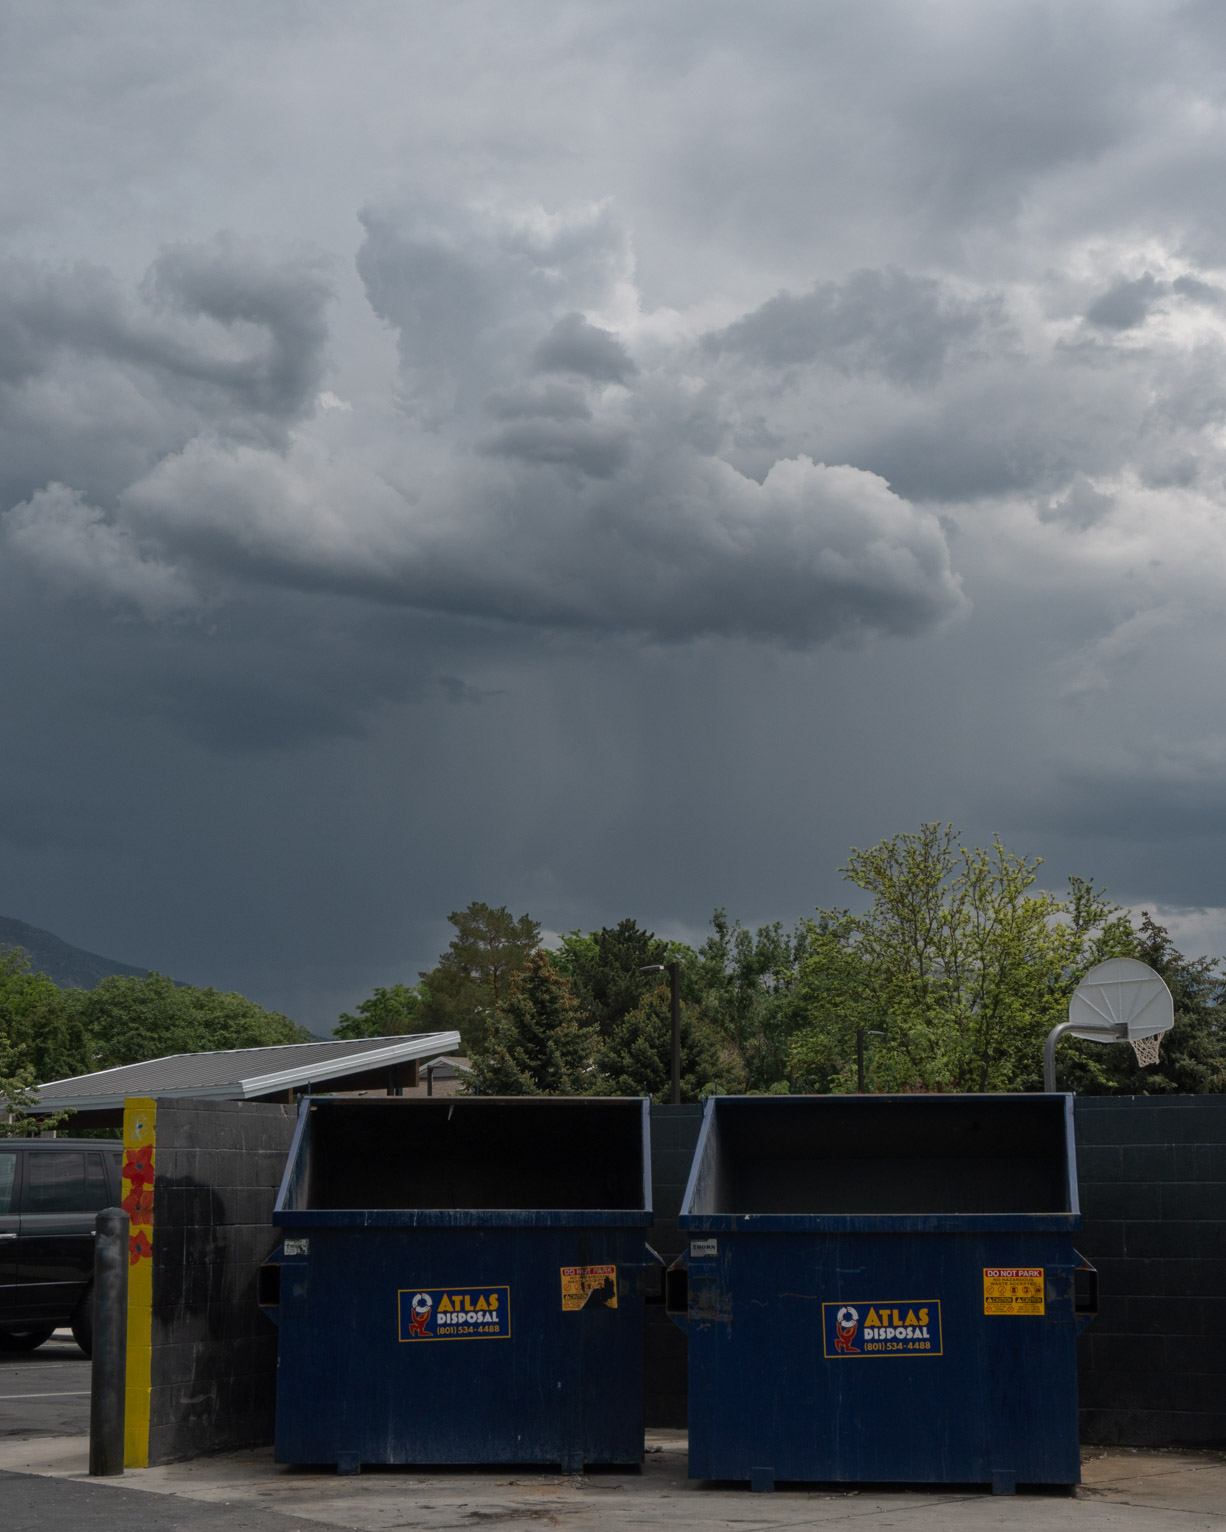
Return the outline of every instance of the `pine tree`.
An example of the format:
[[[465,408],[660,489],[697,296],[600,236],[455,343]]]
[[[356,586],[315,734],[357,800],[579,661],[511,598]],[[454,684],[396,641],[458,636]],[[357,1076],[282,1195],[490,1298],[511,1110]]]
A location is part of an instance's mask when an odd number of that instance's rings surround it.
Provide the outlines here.
[[[605,1095],[650,1095],[657,1103],[671,1102],[671,1003],[668,983],[656,983],[639,1004],[616,1023],[597,1051],[598,1089]],[[724,1058],[718,1037],[693,1005],[682,1003],[680,1021],[681,1061],[681,1101],[696,1102],[708,1086],[714,1085],[723,1090],[736,1085],[738,1073],[733,1063]]]
[[[454,911],[447,917],[457,933],[433,970],[422,974],[420,1025],[427,1030],[459,1030],[463,1045],[473,1053],[480,1049],[488,1022],[508,992],[512,977],[539,945],[540,925],[527,914],[516,918],[504,907],[494,908],[474,900],[464,911]]]
[[[598,1039],[595,1030],[583,1024],[578,1006],[566,977],[556,970],[548,952],[537,950],[511,979],[509,989],[488,1025],[480,1045],[473,1050],[469,1083],[483,1094],[508,1095],[572,1095],[588,1093],[592,1086],[592,1055]]]
[[[654,976],[643,976],[639,970],[648,965],[665,963],[669,954],[669,945],[638,925],[633,918],[625,918],[614,927],[605,927],[586,936],[577,931],[565,934],[556,962],[568,974],[583,1013],[599,1030],[602,1037],[609,1037],[627,1014],[637,1007],[654,982]]]

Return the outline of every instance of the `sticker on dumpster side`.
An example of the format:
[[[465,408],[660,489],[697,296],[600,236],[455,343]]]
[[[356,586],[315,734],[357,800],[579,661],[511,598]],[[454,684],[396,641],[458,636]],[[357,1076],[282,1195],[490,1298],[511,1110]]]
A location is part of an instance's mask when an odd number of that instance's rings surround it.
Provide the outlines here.
[[[1043,1316],[1045,1312],[1044,1268],[984,1268],[983,1273],[984,1301],[984,1314],[998,1316],[1021,1315]]]
[[[484,1338],[507,1338],[510,1334],[509,1286],[458,1288],[407,1288],[398,1291],[399,1336],[400,1342],[437,1341]]]
[[[715,1258],[718,1253],[718,1241],[714,1238],[699,1240],[691,1240],[689,1248],[690,1259],[697,1260]]]
[[[602,1265],[561,1267],[561,1302],[563,1311],[576,1311],[593,1307],[618,1308],[616,1265]]]
[[[305,1255],[309,1253],[309,1238],[286,1238],[283,1243],[283,1252],[285,1256],[292,1256]]]
[[[852,1357],[909,1357],[942,1355],[941,1305],[937,1300],[893,1301],[888,1302],[822,1303],[824,1356],[829,1359]]]

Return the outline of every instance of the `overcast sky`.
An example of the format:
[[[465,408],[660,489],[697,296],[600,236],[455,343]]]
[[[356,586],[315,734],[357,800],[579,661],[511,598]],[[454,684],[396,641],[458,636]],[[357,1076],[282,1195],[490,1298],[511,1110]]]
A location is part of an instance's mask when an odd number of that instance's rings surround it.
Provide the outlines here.
[[[1124,903],[1159,909],[1191,951],[1226,949],[1226,514],[1226,9],[1217,3],[704,0],[331,3],[6,2],[0,12],[0,650],[3,654],[0,910],[114,957],[246,993],[324,1031],[375,984],[414,979],[447,942],[446,913],[478,898],[562,930],[635,916],[661,933],[699,939],[714,905],[750,922],[795,918],[848,896],[837,870],[848,849],[937,818],[1046,861],[1045,884],[1092,875]]]

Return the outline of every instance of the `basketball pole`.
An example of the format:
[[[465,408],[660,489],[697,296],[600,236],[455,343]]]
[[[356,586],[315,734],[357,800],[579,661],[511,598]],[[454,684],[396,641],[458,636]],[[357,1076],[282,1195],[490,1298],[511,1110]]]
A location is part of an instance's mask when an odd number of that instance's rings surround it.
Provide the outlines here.
[[[1101,1037],[1103,1041],[1127,1041],[1127,1027],[1123,1024],[1104,1024],[1100,1027],[1081,1022],[1063,1021],[1052,1028],[1047,1037],[1044,1047],[1044,1090],[1048,1093],[1056,1092],[1055,1047],[1061,1037],[1070,1032],[1085,1034],[1092,1032]]]

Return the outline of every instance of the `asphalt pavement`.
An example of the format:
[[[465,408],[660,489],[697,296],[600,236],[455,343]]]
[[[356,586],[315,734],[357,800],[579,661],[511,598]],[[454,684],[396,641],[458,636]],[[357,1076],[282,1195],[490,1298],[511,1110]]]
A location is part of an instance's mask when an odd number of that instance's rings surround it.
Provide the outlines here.
[[[35,1436],[72,1436],[89,1432],[90,1363],[66,1329],[55,1332],[53,1337],[31,1353],[0,1352],[0,1442]]]
[[[112,1532],[119,1527],[125,1532],[239,1532],[294,1532],[300,1528],[319,1532],[320,1522],[307,1523],[279,1512],[242,1504],[232,1506],[198,1502],[173,1495],[104,1487],[96,1482],[82,1482],[15,1474],[0,1470],[0,1524],[6,1532]]]

